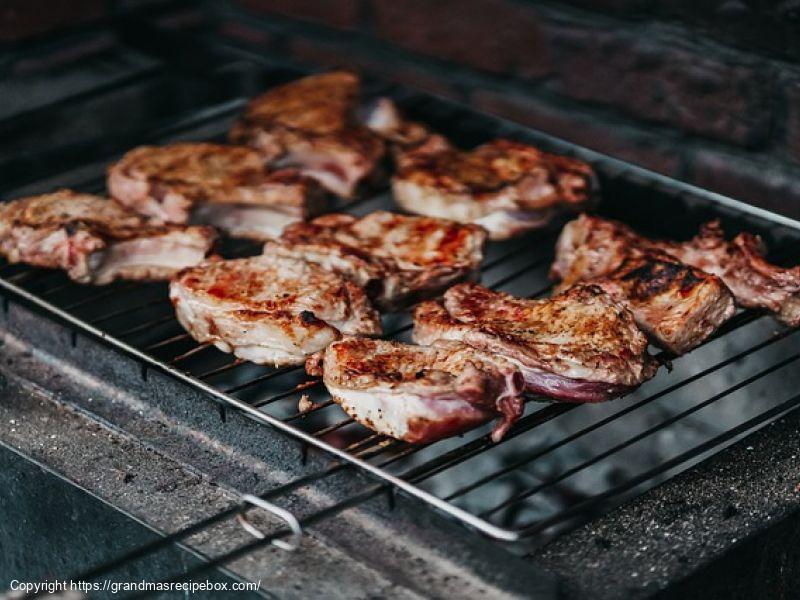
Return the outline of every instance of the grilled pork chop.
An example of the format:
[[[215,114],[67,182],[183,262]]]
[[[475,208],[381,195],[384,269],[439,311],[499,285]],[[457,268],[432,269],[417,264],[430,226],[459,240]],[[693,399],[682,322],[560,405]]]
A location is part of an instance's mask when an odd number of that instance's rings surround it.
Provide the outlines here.
[[[266,239],[277,237],[284,226],[320,212],[323,204],[322,194],[314,182],[292,170],[271,171],[265,166],[263,157],[256,151],[246,147],[204,143],[180,143],[160,147],[145,146],[134,149],[108,169],[108,188],[112,197],[140,213],[170,223],[200,223],[213,225],[233,236]]]
[[[774,313],[778,319],[792,327],[800,327],[800,266],[785,269],[770,263],[765,259],[766,248],[758,236],[745,232],[739,234],[731,241],[726,240],[719,221],[715,220],[703,225],[698,235],[688,242],[655,242],[659,248],[685,263],[718,276],[725,282],[735,296],[737,303],[744,307],[765,309]]]
[[[180,323],[199,342],[211,342],[219,349],[255,363],[281,365],[302,364],[306,356],[322,349],[342,335],[377,335],[381,333],[380,317],[372,307],[362,289],[339,276],[315,265],[291,258],[266,255],[241,259],[212,261],[183,271],[171,282],[170,296]]]
[[[385,145],[381,137],[359,122],[357,115],[360,84],[358,76],[349,72],[337,71],[306,77],[272,89],[251,101],[244,114],[231,130],[229,139],[234,143],[248,145],[260,151],[275,166],[295,167],[305,174],[317,180],[331,192],[345,198],[351,198],[358,184],[374,172],[385,152]]]
[[[311,375],[321,376],[333,398],[351,417],[374,431],[412,443],[426,443],[461,433],[497,416],[501,417],[492,433],[492,440],[499,441],[524,410],[520,395],[523,389],[522,375],[510,361],[479,352],[465,345],[449,343],[430,347],[409,345],[393,341],[361,339],[345,339],[328,345],[321,362],[319,356],[309,358],[307,369]]]
[[[212,247],[216,238],[214,230],[208,227],[173,225],[169,226],[153,225],[147,219],[115,202],[97,196],[65,190],[16,200],[0,205],[0,253],[13,263],[21,262],[40,267],[64,269],[72,280],[82,283],[106,284],[116,279],[134,279],[143,280],[166,279],[181,269],[202,262]]]
[[[734,298],[730,291],[718,277],[681,263],[668,255],[650,251],[636,254],[628,258],[614,271],[607,276],[588,281],[601,287],[617,301],[632,311],[638,324],[655,342],[675,355],[684,354],[704,341],[735,313]]]
[[[507,140],[495,140],[468,152],[452,148],[442,136],[432,135],[424,143],[400,154],[397,159],[398,169],[392,180],[393,194],[399,205],[410,212],[480,225],[487,229],[492,239],[505,239],[526,231],[543,227],[561,212],[578,211],[590,205],[595,178],[590,165],[577,160],[545,153],[531,146]]]
[[[367,290],[377,305],[386,310],[398,309],[412,301],[438,293],[449,285],[474,273],[480,265],[486,234],[482,228],[434,218],[406,216],[378,210],[362,218],[341,214],[325,215],[307,223],[297,223],[284,230],[279,242],[267,242],[264,253],[293,257],[312,262],[345,276]]]
[[[653,242],[635,233],[623,223],[582,215],[565,226],[557,243],[555,261],[551,269],[551,275],[562,280],[562,289],[580,281],[594,283],[601,286],[614,297],[631,308],[640,326],[652,336],[655,341],[675,354],[681,354],[698,345],[735,313],[734,298],[725,283],[715,275],[683,263]]]
[[[463,342],[481,351],[505,358],[521,368],[527,391],[566,401],[581,402],[601,401],[629,393],[655,374],[658,366],[647,352],[647,340],[634,323],[633,315],[596,286],[576,286],[549,299],[539,300],[520,299],[469,282],[449,288],[441,301],[425,301],[415,308],[413,338],[419,344],[431,344],[441,339]]]

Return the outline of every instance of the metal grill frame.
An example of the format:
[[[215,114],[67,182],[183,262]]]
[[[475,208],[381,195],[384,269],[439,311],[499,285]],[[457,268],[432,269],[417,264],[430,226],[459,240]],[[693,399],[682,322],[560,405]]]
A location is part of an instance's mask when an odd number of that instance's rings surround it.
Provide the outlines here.
[[[270,426],[309,446],[320,450],[358,468],[394,489],[400,490],[470,527],[494,539],[507,542],[516,542],[535,532],[541,525],[525,530],[503,528],[452,504],[422,489],[413,483],[326,442],[315,435],[301,430],[290,423],[258,410],[259,404],[248,403],[201,380],[200,376],[208,377],[208,373],[192,376],[171,364],[158,360],[150,354],[107,333],[97,326],[42,298],[10,279],[0,278],[0,289],[10,298],[22,301],[67,324],[74,332],[94,338],[139,361],[143,369],[155,369],[209,395],[222,405],[238,410],[261,424]],[[745,215],[792,230],[800,236],[800,222],[688,185],[546,135],[503,120],[474,113],[476,119],[492,121],[498,130],[514,133],[555,151],[578,157],[589,162],[608,178],[645,181],[648,186],[665,188],[692,201],[704,203],[718,211]],[[422,104],[435,103],[442,111],[471,113],[471,109],[459,106],[451,102],[412,95],[392,87],[393,95],[403,103],[423,98]],[[522,432],[574,408],[575,405],[553,404],[536,412],[541,415],[530,422]],[[221,107],[211,107],[197,113],[214,115],[241,106],[242,99],[227,102]],[[466,453],[482,451],[482,441],[466,444]],[[197,347],[171,360],[173,364],[203,346]],[[746,323],[755,316],[751,313],[739,319],[738,324]],[[675,387],[685,384],[688,380],[675,382]],[[737,357],[729,357],[725,362],[733,361]],[[106,314],[100,321],[111,317]],[[286,394],[295,392],[294,387]]]

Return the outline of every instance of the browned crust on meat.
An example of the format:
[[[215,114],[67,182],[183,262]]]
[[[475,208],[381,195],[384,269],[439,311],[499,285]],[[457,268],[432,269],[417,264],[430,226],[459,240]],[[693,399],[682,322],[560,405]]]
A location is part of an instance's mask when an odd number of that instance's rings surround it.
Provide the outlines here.
[[[604,278],[591,281],[602,287],[622,304],[629,307],[637,318],[638,324],[653,337],[657,343],[677,355],[683,354],[704,341],[725,321],[735,313],[733,296],[720,278],[676,261],[670,257],[659,253],[644,253],[627,259],[613,272]]]
[[[236,310],[245,319],[252,318],[257,319],[260,313],[283,313],[286,306],[297,304],[304,296],[288,286],[281,294],[272,294],[266,297],[259,297],[263,290],[271,283],[270,277],[250,259],[235,259],[224,261],[219,261],[183,270],[175,279],[181,286],[193,293],[205,295],[219,302],[245,307]],[[340,279],[335,286],[330,284],[338,279],[318,269],[311,269],[309,273],[302,276],[304,284],[311,285],[317,282],[330,288],[331,300],[351,299],[356,296],[359,300],[364,295],[358,287]],[[304,325],[313,325],[320,320],[312,313],[298,315]]]
[[[646,302],[654,297],[673,290],[680,296],[686,297],[694,291],[696,287],[711,279],[716,279],[701,271],[675,261],[659,260],[651,260],[644,257],[640,259],[627,259],[615,273],[616,278],[627,285],[628,296],[631,300]]]
[[[244,321],[257,321],[267,315],[277,322],[284,322],[288,328],[292,323],[297,323],[307,330],[321,329],[329,325],[321,317],[329,306],[339,306],[347,313],[341,316],[346,319],[357,317],[361,320],[359,333],[370,335],[379,334],[381,330],[380,318],[369,302],[364,291],[350,282],[310,264],[304,264],[296,261],[266,257],[247,258],[213,262],[183,270],[173,281],[173,286],[177,286],[196,297],[205,297],[225,311]],[[312,301],[303,291],[312,288],[320,293],[320,297]],[[295,265],[297,269],[303,268],[305,272],[290,276],[287,271]],[[287,307],[305,306],[304,310],[288,311]]]
[[[525,179],[531,179],[547,189],[546,193],[535,195],[520,194],[519,207],[540,209],[553,204],[582,205],[589,201],[593,186],[594,172],[588,164],[579,160],[547,153],[528,145],[508,140],[498,139],[467,152],[437,144],[433,152],[429,148],[430,143],[403,155],[396,179],[411,181],[421,186],[434,188],[444,193],[469,194],[476,202],[492,201],[500,190],[519,183]]]
[[[27,227],[35,229],[51,229],[64,228],[69,231],[86,230],[100,237],[118,240],[122,240],[140,236],[144,233],[154,235],[180,229],[167,226],[153,225],[145,218],[105,198],[64,189],[53,193],[18,199],[0,206],[0,219],[6,228]]]
[[[688,242],[653,241],[659,248],[692,265],[720,276],[731,289],[740,305],[749,308],[762,308],[774,312],[777,318],[792,327],[800,327],[800,266],[784,268],[771,263],[765,259],[766,249],[764,243],[758,236],[747,232],[740,233],[730,241],[726,239],[719,220],[713,220],[703,225],[698,234]]]
[[[538,300],[521,299],[502,292],[496,292],[474,283],[465,283],[451,289],[446,296],[445,302],[451,299],[458,304],[459,319],[469,322],[480,323],[506,341],[523,345],[531,341],[531,335],[556,334],[567,331],[576,344],[587,349],[593,354],[597,353],[621,351],[625,360],[643,352],[648,345],[643,336],[631,335],[634,331],[633,317],[630,312],[612,302],[607,301],[605,293],[596,286],[577,286],[548,299]],[[580,305],[595,305],[603,309],[592,313],[592,318],[584,318],[573,309]],[[621,347],[625,339],[630,339],[631,347]]]
[[[633,311],[640,326],[648,332],[658,343],[676,354],[685,352],[704,341],[726,320],[734,314],[733,296],[721,278],[716,275],[680,261],[683,256],[675,249],[681,245],[653,241],[638,235],[627,226],[619,222],[583,215],[565,227],[557,245],[557,255],[551,269],[551,275],[562,280],[562,289],[580,281],[595,283]]]
[[[429,217],[410,216],[384,211],[376,211],[360,219],[346,214],[332,214],[319,217],[309,222],[292,224],[284,230],[281,240],[294,245],[329,243],[364,260],[392,260],[395,264],[394,268],[400,268],[401,263],[413,267],[424,268],[446,264],[448,266],[474,266],[474,249],[481,247],[487,237],[484,229],[478,226]],[[404,232],[403,239],[395,241],[395,247],[388,247],[386,236],[402,227]],[[435,238],[435,245],[426,243]]]
[[[285,152],[287,147],[297,143],[311,143],[318,147],[328,147],[331,152],[350,152],[362,156],[365,161],[376,161],[385,153],[384,141],[376,134],[358,122],[356,110],[361,82],[356,74],[344,71],[335,71],[303,78],[273,88],[250,102],[243,116],[234,124],[229,136],[230,142],[252,146],[267,154],[268,158],[276,158]],[[261,132],[268,132],[270,147],[265,147],[261,141]]]
[[[527,366],[579,380],[577,373],[591,374],[591,380],[636,386],[655,373],[655,364],[647,353],[647,338],[636,328],[631,312],[617,304],[601,289],[595,286],[576,286],[549,299],[533,300],[518,298],[471,283],[463,283],[447,290],[442,302],[424,302],[414,310],[415,340],[428,344],[434,339],[453,339],[463,341],[481,350],[512,358]]]
[[[300,217],[304,217],[319,210],[321,206],[320,191],[313,181],[290,169],[272,171],[266,167],[264,158],[258,151],[242,146],[230,146],[208,143],[178,143],[164,146],[143,146],[126,153],[121,160],[110,167],[108,173],[108,185],[111,195],[120,202],[144,214],[172,222],[185,223],[188,219],[192,205],[199,203],[229,204],[267,207]]]
[[[264,252],[279,252],[322,264],[348,277],[371,292],[374,299],[386,309],[398,308],[408,299],[417,299],[437,292],[447,285],[468,277],[478,268],[482,259],[486,233],[481,227],[435,218],[407,216],[378,210],[360,219],[349,215],[339,214],[326,215],[307,223],[299,223],[288,226],[281,235],[280,246],[268,243]]]
[[[109,199],[64,189],[50,194],[19,199],[6,203],[0,207],[0,219],[6,228],[27,227],[38,230],[55,229],[63,229],[69,234],[82,230],[107,240],[122,241],[146,236],[151,237],[184,231],[199,231],[213,239],[215,236],[212,228],[204,226],[186,226],[156,224]],[[77,201],[85,203],[87,207],[78,215],[61,209],[68,204],[73,204]]]
[[[702,226],[698,235],[686,242],[679,242],[649,239],[636,233],[628,226],[612,220],[582,215],[565,227],[558,244],[556,260],[551,271],[553,276],[562,278],[566,286],[583,278],[592,280],[611,275],[627,257],[645,255],[668,261],[678,261],[718,278],[730,289],[739,305],[751,308],[764,308],[775,313],[779,319],[791,326],[800,326],[800,267],[784,268],[771,264],[764,258],[765,250],[759,238],[751,233],[741,233],[730,241],[726,240],[719,221],[712,221]]]
[[[154,225],[143,217],[110,200],[97,196],[66,190],[61,190],[54,193],[19,199],[0,205],[0,251],[10,262],[23,262],[44,268],[60,268],[66,270],[71,278],[84,283],[93,283],[95,265],[89,258],[96,253],[109,249],[122,251],[137,242],[165,238],[165,242],[190,247],[201,256],[210,251],[217,236],[212,228],[199,226],[172,226]],[[115,275],[106,274],[102,278],[163,279],[174,273],[175,269],[165,265],[149,264],[129,264]]]
[[[431,441],[459,433],[484,422],[496,414],[502,417],[491,436],[497,441],[521,414],[523,408],[520,396],[523,386],[521,374],[509,361],[482,353],[462,344],[447,344],[431,347],[410,345],[395,341],[354,339],[348,338],[331,344],[325,351],[321,370],[325,384],[331,389],[334,401],[359,422],[379,432],[395,435],[405,429],[402,439],[414,443]],[[316,356],[306,363],[310,372],[320,372],[320,360]],[[373,397],[347,399],[349,392],[375,392]],[[383,425],[371,419],[370,414]]]
[[[359,77],[355,73],[344,71],[334,71],[301,78],[273,88],[249,102],[242,124],[256,125],[268,128],[278,126],[318,135],[327,135],[337,133],[352,125],[352,112],[358,100],[360,85]]]

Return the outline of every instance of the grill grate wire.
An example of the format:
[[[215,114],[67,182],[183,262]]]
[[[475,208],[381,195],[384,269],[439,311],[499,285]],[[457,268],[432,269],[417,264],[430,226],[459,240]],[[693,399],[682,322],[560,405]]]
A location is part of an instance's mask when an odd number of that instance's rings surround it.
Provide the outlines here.
[[[451,501],[483,486],[650,403],[794,334],[796,330],[785,329],[758,343],[662,390],[646,397],[612,415],[490,473],[483,475],[480,479],[446,495],[443,499]],[[518,493],[479,515],[485,518],[535,494],[548,485],[552,485],[594,464],[616,452],[740,389],[797,359],[799,355],[794,355],[695,405],[691,408],[646,431],[641,433],[548,481]],[[476,456],[495,445],[484,435],[416,466],[408,481],[420,483]],[[144,323],[114,331],[110,329],[109,334],[121,337],[131,336],[160,324],[175,321],[168,300],[156,298],[129,308],[117,309],[88,319],[92,324],[105,323],[115,318],[162,304],[168,308],[168,312]],[[512,429],[501,445],[581,406],[577,404],[554,403],[545,406],[522,418]],[[407,458],[425,449],[431,445],[413,446],[399,442],[391,445],[379,445],[387,439],[364,429],[362,440],[372,440],[375,452],[371,458],[388,453],[399,445],[404,450],[382,466]],[[266,372],[224,389],[225,393],[232,394],[302,370],[301,366],[266,370]],[[138,284],[124,284],[115,289],[92,290],[69,283],[57,285],[58,290],[73,286],[81,291],[90,290],[89,295],[66,306],[71,309],[118,294],[134,291]],[[252,401],[252,406],[263,407],[311,389],[321,387],[320,380],[303,380],[299,386],[292,386],[274,395]],[[742,311],[706,343],[732,333],[762,317],[757,311]],[[542,265],[550,264],[550,254],[535,260],[490,284],[493,288],[498,288]],[[187,361],[204,351],[218,352],[209,344],[193,343],[192,347],[161,359],[173,365]],[[16,284],[22,279],[26,288],[58,274],[36,269],[27,269],[17,275]],[[232,359],[227,363],[204,372],[185,371],[191,375],[206,378],[249,364],[244,361]],[[295,422],[335,405],[328,399],[314,405],[311,410],[293,412],[283,418],[288,422]],[[355,423],[352,418],[346,417],[332,423],[327,423],[312,432],[315,436],[322,437]],[[160,339],[145,346],[150,351],[188,338],[187,334],[181,333]],[[525,251],[524,247],[504,252],[498,259],[487,261],[484,267],[486,271]],[[390,337],[411,329],[409,324],[389,332]],[[549,290],[548,285],[528,296],[535,297]],[[40,292],[47,297],[53,290]],[[0,272],[1,276],[10,266],[6,266]]]

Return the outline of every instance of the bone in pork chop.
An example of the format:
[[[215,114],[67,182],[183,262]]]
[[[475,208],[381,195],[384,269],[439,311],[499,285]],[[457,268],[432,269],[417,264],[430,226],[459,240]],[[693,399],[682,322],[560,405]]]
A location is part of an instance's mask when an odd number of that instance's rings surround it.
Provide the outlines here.
[[[523,374],[527,390],[561,400],[577,402],[602,401],[628,393],[655,374],[658,366],[647,352],[648,342],[634,322],[633,315],[596,286],[578,286],[551,298],[540,300],[521,299],[471,283],[465,283],[449,288],[441,301],[422,302],[414,311],[414,341],[428,345],[440,339],[463,342],[481,351],[505,358],[518,366]]]
[[[409,212],[481,225],[488,230],[492,240],[506,239],[523,232],[543,227],[559,214],[579,211],[591,204],[595,178],[591,166],[578,160],[545,153],[531,146],[507,140],[495,140],[470,151],[462,151],[451,147],[441,135],[431,135],[424,143],[397,155],[398,170],[392,179],[393,194],[399,205]]]
[[[180,143],[160,147],[145,146],[134,149],[108,169],[108,186],[110,194],[121,203],[141,213],[169,223],[195,223],[212,225],[233,236],[264,240],[277,237],[286,225],[319,213],[324,206],[321,191],[313,181],[292,170],[270,171],[260,153],[247,147],[204,143]]]
[[[331,192],[345,198],[353,197],[357,185],[375,171],[385,153],[385,144],[382,138],[359,121],[357,114],[360,86],[359,76],[349,72],[337,71],[307,77],[273,88],[250,102],[244,114],[231,130],[229,138],[234,143],[248,145],[258,150],[275,166],[293,167],[318,181]]]
[[[291,258],[264,255],[241,259],[211,261],[206,264],[182,271],[171,283],[170,296],[180,323],[198,341],[212,343],[222,351],[231,352],[240,358],[261,364],[287,365],[302,364],[306,356],[322,349],[342,335],[377,335],[381,333],[380,319],[361,288],[343,278],[316,265]]]
[[[106,284],[116,279],[156,280],[168,278],[181,269],[201,263],[213,246],[216,236],[213,228],[196,226],[154,225],[142,216],[108,199],[61,189],[54,193],[20,199],[0,205],[0,253],[13,263],[26,263],[40,267],[62,269],[74,280],[81,283]]]
[[[562,288],[581,282],[591,282],[602,287],[616,299],[632,310],[640,326],[651,335],[655,342],[678,355],[686,352],[704,341],[735,313],[734,298],[724,281],[715,275],[686,264],[634,232],[621,223],[583,215],[566,225],[557,243],[555,261],[551,269],[551,275],[562,280]]]
[[[355,420],[377,432],[412,443],[427,443],[464,432],[495,417],[500,418],[492,433],[492,440],[499,441],[522,412],[523,404],[520,395],[523,389],[522,377],[518,369],[509,361],[480,352],[463,344],[446,343],[429,347],[411,345],[393,341],[361,339],[345,339],[331,343],[321,356],[310,357],[306,367],[310,374],[321,376],[333,399]]]
[[[378,210],[362,218],[341,214],[326,215],[306,223],[297,223],[286,228],[278,242],[267,242],[264,253],[293,257],[315,263],[345,276],[366,289],[377,305],[386,310],[395,310],[417,300],[434,295],[448,286],[473,274],[478,268],[482,259],[486,233],[482,228],[435,218],[408,216]]]

